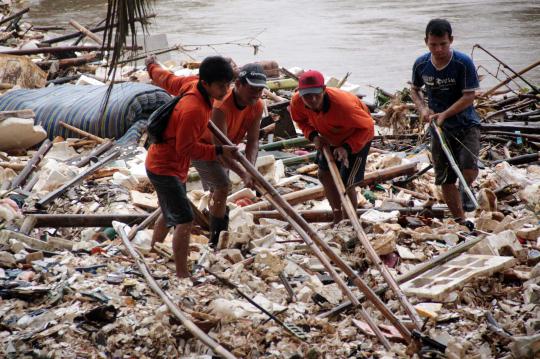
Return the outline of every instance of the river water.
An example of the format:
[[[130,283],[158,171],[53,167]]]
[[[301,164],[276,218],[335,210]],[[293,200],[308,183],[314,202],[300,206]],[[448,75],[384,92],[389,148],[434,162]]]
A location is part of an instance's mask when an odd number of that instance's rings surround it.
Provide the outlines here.
[[[454,32],[454,47],[470,55],[474,44],[480,44],[514,69],[518,70],[540,59],[540,1],[457,0],[451,1],[411,0],[270,0],[213,0],[197,1],[157,0],[153,10],[158,16],[150,30],[152,34],[167,33],[169,44],[217,44],[211,47],[203,46],[189,54],[197,59],[217,53],[233,57],[238,64],[260,60],[277,60],[281,66],[317,69],[340,78],[348,72],[352,73],[349,79],[362,86],[362,92],[372,92],[368,85],[378,86],[392,91],[407,86],[415,58],[427,50],[423,41],[425,25],[433,17],[443,17],[452,21]],[[32,6],[27,18],[36,25],[66,25],[71,18],[89,26],[99,22],[105,15],[107,2],[103,0],[25,0],[20,6]],[[477,48],[472,55],[481,75],[486,75],[480,86],[486,88],[497,82],[487,71],[496,74],[498,63]],[[236,45],[217,45],[224,42],[261,44],[258,52],[255,56],[253,48]],[[527,79],[540,84],[540,67],[526,75]],[[186,55],[177,52],[172,55],[177,59],[186,59]]]

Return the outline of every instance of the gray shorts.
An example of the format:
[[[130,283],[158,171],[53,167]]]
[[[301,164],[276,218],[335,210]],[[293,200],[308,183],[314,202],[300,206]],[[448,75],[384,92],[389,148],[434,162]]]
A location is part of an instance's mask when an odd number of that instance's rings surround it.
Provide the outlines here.
[[[480,147],[480,129],[477,125],[470,128],[451,132],[443,131],[443,134],[457,164],[460,170],[469,169],[478,169],[477,163]],[[435,184],[438,185],[455,183],[457,179],[457,175],[452,168],[439,142],[437,135],[432,132],[431,149],[434,168],[436,177]]]
[[[198,172],[202,182],[203,188],[206,191],[210,190],[211,191],[222,188],[230,188],[230,181],[228,175],[228,170],[221,165],[218,161],[207,161],[193,160],[192,164]]]

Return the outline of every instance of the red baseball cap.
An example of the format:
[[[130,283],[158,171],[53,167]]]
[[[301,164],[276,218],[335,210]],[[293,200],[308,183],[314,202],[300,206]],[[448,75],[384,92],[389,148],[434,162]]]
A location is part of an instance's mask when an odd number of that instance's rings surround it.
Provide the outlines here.
[[[299,76],[299,83],[298,87],[300,96],[303,96],[309,94],[318,94],[323,92],[325,86],[324,79],[323,75],[319,72],[315,70],[310,70],[303,73]]]

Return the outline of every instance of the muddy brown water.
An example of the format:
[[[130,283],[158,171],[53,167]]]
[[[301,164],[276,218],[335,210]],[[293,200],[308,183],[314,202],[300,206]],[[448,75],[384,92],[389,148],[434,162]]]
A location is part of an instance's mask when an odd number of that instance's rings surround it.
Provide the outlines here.
[[[453,24],[455,40],[453,47],[470,55],[474,44],[480,44],[516,70],[520,69],[540,59],[540,1],[504,1],[490,0],[426,1],[350,0],[346,1],[290,0],[255,1],[247,0],[217,0],[195,1],[157,0],[153,11],[158,15],[151,29],[152,34],[167,33],[169,44],[216,44],[226,42],[245,43],[251,41],[262,46],[256,56],[252,48],[235,45],[203,46],[189,54],[197,59],[217,53],[233,57],[239,64],[256,60],[272,59],[287,67],[295,66],[320,70],[339,78],[351,71],[350,80],[363,86],[361,92],[372,94],[372,89],[367,85],[376,85],[389,90],[402,89],[410,79],[412,65],[416,57],[427,51],[423,41],[425,25],[433,17],[445,17]],[[85,25],[96,24],[105,16],[107,2],[103,0],[82,1],[78,0],[26,0],[18,6],[32,6],[28,18],[36,25],[64,25],[69,28],[68,21],[73,18]],[[480,86],[486,88],[497,82],[486,72],[497,73],[497,62],[476,48],[473,57],[481,75],[486,75]],[[527,79],[540,84],[540,68],[526,75]],[[187,58],[182,53],[174,53],[176,59]]]

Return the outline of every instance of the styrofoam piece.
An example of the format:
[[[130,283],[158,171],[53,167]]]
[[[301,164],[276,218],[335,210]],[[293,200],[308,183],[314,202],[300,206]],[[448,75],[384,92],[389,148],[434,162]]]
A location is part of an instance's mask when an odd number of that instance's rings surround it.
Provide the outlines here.
[[[401,288],[406,295],[442,301],[447,293],[463,286],[472,279],[481,276],[487,276],[510,267],[516,263],[515,257],[463,254],[445,264],[432,269],[421,275],[401,285]]]

